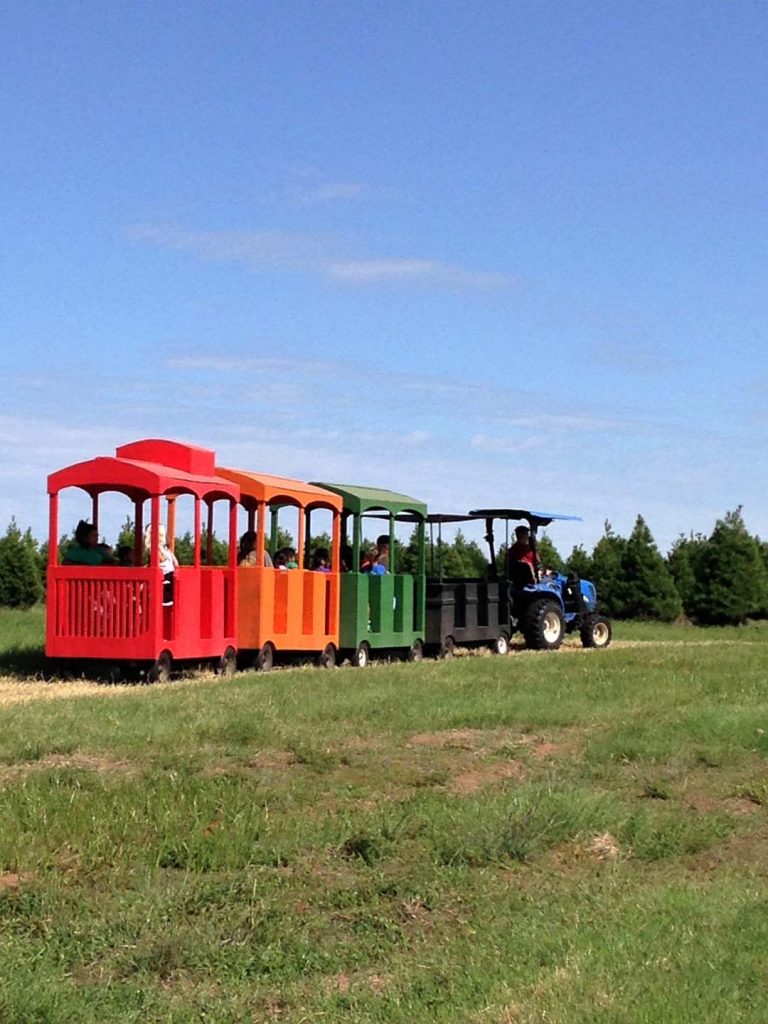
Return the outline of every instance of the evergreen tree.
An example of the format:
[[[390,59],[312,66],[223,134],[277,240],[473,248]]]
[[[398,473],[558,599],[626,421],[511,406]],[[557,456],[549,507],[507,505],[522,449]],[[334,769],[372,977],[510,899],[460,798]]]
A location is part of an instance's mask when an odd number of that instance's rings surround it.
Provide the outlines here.
[[[625,615],[622,584],[623,580],[621,563],[627,541],[614,534],[610,523],[606,520],[604,527],[604,535],[596,544],[591,557],[591,578],[596,587],[600,604],[607,614],[622,619]]]
[[[410,536],[407,544],[399,544],[397,547],[397,558],[396,565],[398,573],[412,574],[416,574],[418,567],[418,538],[419,530],[416,526]],[[427,574],[431,574],[429,545],[427,540],[426,568]],[[437,574],[437,563],[435,554],[435,574]]]
[[[757,540],[748,533],[739,506],[736,510],[726,513],[725,517],[717,522],[712,534],[704,546],[697,561],[697,590],[694,601],[693,614],[700,622],[719,625],[742,623],[749,617],[759,615],[768,603],[768,572]]]
[[[680,535],[674,543],[667,557],[667,564],[681,599],[685,614],[690,617],[695,617],[695,610],[697,606],[699,585],[699,562],[702,551],[706,544],[706,537],[691,534],[687,537]]]
[[[592,562],[590,557],[581,544],[573,548],[565,564],[565,573],[574,573],[581,579],[592,580],[593,575],[592,568]]]
[[[617,583],[617,592],[620,598],[623,616],[628,618],[657,619],[664,621],[671,621],[678,617],[682,610],[681,599],[667,565],[657,547],[650,531],[642,516],[638,515],[634,528],[624,547],[620,560],[621,581]]]
[[[565,564],[555,546],[547,534],[543,533],[537,540],[536,544],[538,560],[540,567],[547,569],[553,569],[560,573],[564,570]]]
[[[453,554],[460,569],[459,576],[470,578],[485,578],[487,563],[484,555],[478,544],[474,541],[468,541],[459,529],[451,547]]]
[[[0,606],[16,608],[29,608],[42,598],[43,592],[35,543],[29,531],[23,536],[13,518],[4,537],[0,539]]]

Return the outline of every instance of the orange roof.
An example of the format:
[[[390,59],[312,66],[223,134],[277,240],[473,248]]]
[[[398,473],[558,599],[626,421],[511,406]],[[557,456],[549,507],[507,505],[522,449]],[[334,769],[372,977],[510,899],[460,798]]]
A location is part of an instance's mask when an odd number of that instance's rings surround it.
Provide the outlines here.
[[[323,507],[341,512],[343,505],[342,498],[323,488],[297,480],[217,466],[215,473],[239,486],[242,497],[248,497],[269,504],[284,499],[283,503],[297,505],[304,508],[311,507]]]

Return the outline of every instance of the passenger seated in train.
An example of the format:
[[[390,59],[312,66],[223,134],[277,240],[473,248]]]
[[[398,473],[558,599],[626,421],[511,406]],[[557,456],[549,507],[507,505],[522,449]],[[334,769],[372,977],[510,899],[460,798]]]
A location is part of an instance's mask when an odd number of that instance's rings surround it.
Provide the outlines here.
[[[349,545],[344,545],[341,547],[340,558],[340,571],[344,573],[352,571],[353,563],[353,548]]]
[[[327,548],[317,548],[313,554],[311,564],[311,570],[326,573],[331,573],[330,562],[330,554]]]
[[[387,567],[381,563],[378,547],[372,547],[364,554],[361,562],[360,571],[367,574],[374,575],[383,575],[387,573]]]
[[[275,569],[287,571],[287,557],[284,549],[279,549],[276,553],[273,560],[273,565]]]
[[[62,564],[69,565],[76,565],[97,566],[113,564],[112,548],[105,544],[98,544],[98,531],[95,526],[81,519],[77,525],[75,532],[75,539],[66,552]]]
[[[388,534],[378,536],[376,544],[378,555],[378,564],[383,565],[383,574],[389,571],[390,538]]]
[[[238,566],[242,567],[253,568],[257,567],[257,556],[256,552],[257,542],[257,536],[255,532],[249,530],[242,534],[239,542],[238,553]],[[269,553],[265,548],[264,557],[264,567],[273,567],[273,562]]]
[[[133,545],[123,544],[117,548],[117,564],[122,567],[135,567],[135,557]]]

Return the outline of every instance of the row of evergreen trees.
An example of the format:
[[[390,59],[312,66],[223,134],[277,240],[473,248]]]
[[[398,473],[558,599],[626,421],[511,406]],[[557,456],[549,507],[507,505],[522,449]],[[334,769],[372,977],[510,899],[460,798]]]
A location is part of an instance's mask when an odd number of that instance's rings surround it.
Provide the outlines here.
[[[684,615],[696,623],[717,625],[739,623],[749,618],[768,618],[768,544],[747,531],[740,507],[719,519],[710,535],[680,536],[666,557],[661,554],[644,519],[639,515],[628,539],[617,535],[606,521],[604,532],[590,554],[581,546],[576,546],[568,557],[563,559],[546,533],[539,538],[539,560],[544,566],[594,581],[602,611],[615,618],[638,618],[672,621]],[[39,544],[28,529],[23,533],[13,519],[0,542],[0,607],[29,607],[44,598],[48,543]],[[427,571],[431,576],[441,571],[443,576],[477,578],[487,573],[487,556],[480,546],[458,532],[452,542],[440,541],[427,550]],[[415,571],[417,555],[416,535],[398,549],[398,571]],[[176,552],[182,564],[192,564],[193,538],[188,534],[176,539]],[[213,537],[212,563],[227,564],[227,544]],[[133,544],[133,524],[126,520],[114,544]],[[313,539],[313,546],[330,547],[330,539],[325,534]],[[280,533],[279,546],[292,545],[290,535]],[[62,554],[72,539],[63,537],[59,545]],[[505,548],[498,552],[499,569],[504,565]]]

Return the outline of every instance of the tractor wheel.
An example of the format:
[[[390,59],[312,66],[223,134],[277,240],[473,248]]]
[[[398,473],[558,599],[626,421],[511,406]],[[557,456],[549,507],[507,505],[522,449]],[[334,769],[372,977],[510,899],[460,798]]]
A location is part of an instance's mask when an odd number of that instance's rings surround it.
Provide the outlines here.
[[[318,666],[327,669],[332,669],[336,667],[336,648],[332,643],[328,643],[325,647],[317,659]]]
[[[565,623],[561,609],[556,602],[546,599],[541,599],[532,602],[525,611],[523,618],[522,631],[528,648],[536,650],[556,650],[562,643],[565,633]]]
[[[218,662],[215,668],[216,674],[227,677],[234,675],[237,665],[237,654],[235,650],[232,646],[228,646],[225,650]]]
[[[409,662],[420,662],[423,658],[423,646],[422,641],[417,639],[412,644],[408,651],[407,658]]]
[[[147,672],[147,681],[151,683],[166,683],[170,682],[172,662],[170,653],[167,650],[163,650]]]
[[[261,648],[256,656],[255,665],[258,671],[267,672],[273,668],[274,664],[274,658],[275,650],[273,644],[267,642]]]
[[[585,619],[580,629],[580,634],[582,645],[588,648],[605,648],[610,644],[612,637],[612,627],[610,621],[602,615],[592,614]]]
[[[452,636],[448,636],[443,640],[438,653],[439,660],[453,660],[455,653],[455,644]]]
[[[351,659],[352,666],[361,669],[368,667],[371,660],[371,653],[370,646],[367,641],[362,641],[357,647]]]
[[[491,645],[491,648],[494,654],[502,656],[508,654],[510,649],[510,636],[505,632],[501,632]]]

